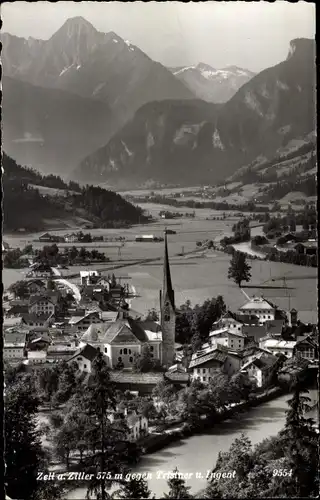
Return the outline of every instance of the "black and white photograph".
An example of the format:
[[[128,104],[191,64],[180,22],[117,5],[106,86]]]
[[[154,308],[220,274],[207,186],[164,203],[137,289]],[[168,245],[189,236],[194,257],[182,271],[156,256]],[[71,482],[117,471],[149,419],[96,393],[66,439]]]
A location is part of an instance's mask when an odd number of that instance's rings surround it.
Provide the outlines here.
[[[319,464],[319,387],[317,153],[315,3],[278,1],[272,2],[217,1],[195,2],[14,1],[1,3],[2,177],[2,290],[3,442],[4,485],[2,498],[9,500],[68,500],[318,498],[320,485]]]

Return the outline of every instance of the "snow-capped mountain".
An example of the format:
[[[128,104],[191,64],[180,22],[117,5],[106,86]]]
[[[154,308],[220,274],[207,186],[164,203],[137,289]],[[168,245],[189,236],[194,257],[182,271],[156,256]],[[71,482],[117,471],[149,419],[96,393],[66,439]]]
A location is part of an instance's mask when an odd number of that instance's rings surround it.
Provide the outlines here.
[[[250,80],[256,74],[246,69],[240,68],[236,66],[231,66],[220,69],[216,69],[205,63],[200,63],[195,66],[190,66],[170,68],[174,76],[184,83],[196,96],[210,102],[222,103],[228,101],[236,93],[239,88]]]
[[[123,122],[128,118],[141,106],[150,101],[166,99],[190,99],[196,96],[165,67],[149,58],[144,52],[127,40],[125,41],[113,32],[103,33],[98,31],[82,17],[76,17],[67,20],[60,29],[47,41],[32,42],[32,50],[28,50],[28,40],[5,34],[1,35],[1,40],[5,40],[2,54],[4,75],[20,79],[37,86],[65,90],[83,97],[96,99],[105,102]]]

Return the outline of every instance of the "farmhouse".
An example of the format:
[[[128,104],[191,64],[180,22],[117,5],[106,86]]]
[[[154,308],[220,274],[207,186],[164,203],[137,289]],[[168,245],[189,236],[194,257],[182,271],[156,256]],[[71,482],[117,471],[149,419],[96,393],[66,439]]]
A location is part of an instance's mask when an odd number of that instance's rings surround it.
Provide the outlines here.
[[[98,323],[101,323],[101,318],[100,320],[99,312],[95,311],[85,313],[83,316],[72,316],[69,321],[69,325],[71,330],[75,332],[82,332],[86,331],[89,327],[90,325]]]
[[[262,324],[269,320],[275,320],[275,315],[276,309],[274,305],[273,305],[263,297],[254,297],[248,301],[242,306],[238,309],[241,314],[251,314],[256,315],[259,319],[259,323]]]
[[[301,337],[298,337],[297,340],[296,344],[293,350],[293,354],[294,356],[304,358],[310,360],[317,360],[318,358],[318,346],[314,339],[310,336],[304,337],[305,336]]]
[[[13,331],[7,331],[4,333],[3,356],[4,360],[9,360],[16,361],[23,360],[25,357],[26,335],[26,332],[11,330]]]
[[[191,378],[200,380],[203,383],[209,383],[217,369],[219,369],[230,376],[239,371],[241,364],[241,356],[237,352],[233,352],[229,349],[223,346],[218,345],[216,346],[212,346],[205,344],[202,349],[193,354],[188,368],[191,373]]]
[[[51,242],[52,240],[52,235],[50,233],[46,232],[44,233],[43,234],[39,236],[39,241],[42,242]]]
[[[278,357],[270,355],[260,357],[247,362],[246,364],[242,366],[241,371],[243,373],[245,373],[257,383],[257,387],[262,388],[270,384],[274,372],[274,368],[278,362]]]
[[[296,341],[291,341],[279,340],[268,337],[265,338],[260,340],[259,345],[259,347],[269,351],[273,354],[283,354],[288,357],[291,358],[293,355],[293,351],[296,344]]]
[[[44,294],[39,294],[31,295],[29,301],[29,314],[34,313],[38,315],[43,314],[47,314],[54,315],[58,301],[59,296],[57,292],[47,292]]]
[[[222,328],[226,328],[231,332],[242,332],[242,330],[243,322],[239,321],[236,317],[232,312],[228,311],[217,321],[213,324],[212,329],[214,330],[218,330]]]
[[[100,274],[98,271],[94,270],[89,270],[91,271],[80,271],[80,275],[81,285],[89,285],[93,283],[94,278],[96,278],[94,282],[96,283],[96,282],[100,276]]]
[[[209,340],[213,345],[219,344],[230,348],[235,350],[244,348],[245,337],[241,331],[232,331],[227,328],[223,328],[219,330],[214,330],[210,332],[209,336]]]

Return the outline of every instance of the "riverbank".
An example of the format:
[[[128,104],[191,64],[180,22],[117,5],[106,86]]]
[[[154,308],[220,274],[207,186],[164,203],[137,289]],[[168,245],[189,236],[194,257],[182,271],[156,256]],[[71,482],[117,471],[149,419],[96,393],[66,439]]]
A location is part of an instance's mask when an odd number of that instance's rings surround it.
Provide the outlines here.
[[[152,454],[186,437],[190,437],[199,434],[203,434],[206,429],[214,428],[215,425],[233,417],[240,412],[247,411],[251,408],[272,400],[286,394],[285,390],[279,387],[274,387],[258,395],[253,399],[241,402],[215,415],[213,420],[211,417],[201,419],[198,425],[191,425],[185,422],[176,422],[174,425],[175,429],[171,430],[173,423],[160,434],[151,434],[145,438],[139,443],[143,448],[145,454]]]
[[[249,410],[224,421],[205,431],[176,441],[156,452],[143,455],[140,462],[131,471],[135,473],[148,474],[148,486],[157,499],[163,498],[168,491],[167,479],[160,472],[172,472],[176,466],[182,474],[189,474],[185,485],[190,487],[190,493],[196,497],[196,493],[205,488],[207,484],[206,475],[208,470],[212,470],[215,465],[219,453],[228,451],[234,439],[239,437],[244,431],[254,446],[266,438],[277,435],[284,426],[285,422],[285,412],[288,407],[287,402],[289,395],[283,395],[254,407]],[[66,495],[67,500],[85,500],[87,491],[85,487],[78,487]],[[196,476],[195,472],[200,472],[201,476]]]

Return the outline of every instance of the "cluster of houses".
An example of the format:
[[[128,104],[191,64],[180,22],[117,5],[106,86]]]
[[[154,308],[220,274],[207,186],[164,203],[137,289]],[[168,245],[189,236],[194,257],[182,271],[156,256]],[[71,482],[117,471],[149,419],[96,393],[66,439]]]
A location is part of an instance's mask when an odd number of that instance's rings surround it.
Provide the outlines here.
[[[31,278],[26,281],[25,299],[18,299],[11,295],[4,304],[3,335],[3,359],[10,363],[23,363],[38,369],[59,362],[75,363],[79,371],[90,378],[93,362],[99,352],[103,354],[110,369],[110,378],[124,390],[148,393],[159,382],[164,379],[180,387],[184,386],[194,379],[198,379],[203,383],[209,383],[218,368],[230,376],[238,372],[249,374],[259,388],[264,388],[271,384],[275,373],[283,361],[295,357],[301,357],[314,364],[318,358],[318,346],[315,326],[303,324],[298,318],[298,312],[293,308],[288,315],[264,297],[250,297],[235,313],[228,311],[213,324],[208,339],[197,352],[187,356],[182,345],[175,343],[175,324],[176,314],[167,247],[167,237],[165,232],[165,250],[163,274],[163,286],[160,292],[160,321],[143,318],[132,310],[124,297],[124,287],[113,278],[106,277],[93,270],[80,272],[79,280],[80,298],[66,301],[66,295],[70,296],[70,288],[65,287],[66,280],[56,279],[52,290],[52,276]],[[147,351],[160,368],[158,372],[138,373],[134,370],[135,359]],[[136,438],[139,429],[147,431],[147,423],[138,415],[130,415],[132,438]],[[108,295],[108,301],[103,301],[102,297]]]
[[[68,234],[63,235],[58,235],[50,234],[49,232],[45,232],[39,236],[39,240],[40,242],[49,243],[59,243],[57,242],[66,243],[74,243],[82,241],[81,237],[81,233],[75,233],[75,232]],[[103,237],[101,236],[93,236],[91,241],[103,241]],[[91,234],[90,237],[91,239]]]
[[[218,321],[214,323],[207,342],[197,352],[193,354],[189,366],[190,376],[199,380],[203,383],[209,383],[214,372],[219,368],[230,376],[237,372],[246,373],[256,384],[258,388],[265,388],[274,381],[274,374],[282,365],[285,360],[295,357],[303,358],[314,364],[318,359],[318,351],[317,330],[315,325],[304,325],[298,318],[298,313],[295,309],[291,309],[288,320],[284,311],[279,310],[273,303],[262,297],[253,297],[240,307],[238,313],[226,312]]]

